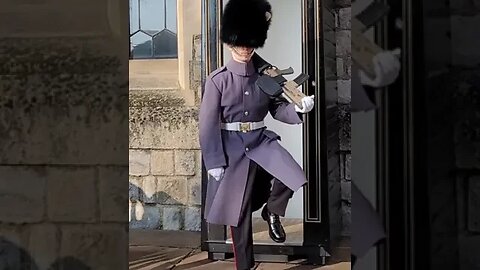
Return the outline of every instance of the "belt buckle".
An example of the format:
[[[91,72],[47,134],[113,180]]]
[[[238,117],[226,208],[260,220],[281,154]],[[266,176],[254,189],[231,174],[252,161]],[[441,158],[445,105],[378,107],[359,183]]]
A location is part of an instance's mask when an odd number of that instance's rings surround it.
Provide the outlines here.
[[[244,133],[251,131],[251,127],[250,123],[240,123],[240,131]]]

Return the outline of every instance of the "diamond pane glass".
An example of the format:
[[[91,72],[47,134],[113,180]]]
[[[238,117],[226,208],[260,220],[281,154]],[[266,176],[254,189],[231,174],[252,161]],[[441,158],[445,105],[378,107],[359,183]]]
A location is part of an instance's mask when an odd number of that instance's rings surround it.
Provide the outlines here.
[[[165,0],[140,0],[140,29],[145,30],[154,31],[158,32],[165,28],[165,18],[166,14],[165,9]]]
[[[130,0],[130,9],[129,13],[130,17],[130,33],[134,33],[135,31],[139,30],[139,8],[138,1],[140,0]]]
[[[142,32],[138,32],[131,37],[132,57],[135,58],[151,58],[153,50],[152,45],[152,37]]]
[[[164,30],[161,32],[153,38],[154,46],[154,57],[159,58],[172,58],[177,57],[177,36],[172,32],[168,30]]]
[[[166,24],[166,28],[173,32],[173,33],[177,33],[177,0],[166,0],[166,19],[167,17]]]

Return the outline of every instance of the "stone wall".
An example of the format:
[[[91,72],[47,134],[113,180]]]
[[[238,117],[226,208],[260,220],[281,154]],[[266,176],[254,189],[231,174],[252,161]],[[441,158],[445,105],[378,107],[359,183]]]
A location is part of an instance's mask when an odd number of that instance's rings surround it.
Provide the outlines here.
[[[183,107],[178,109],[165,107],[131,107],[130,126],[131,141],[130,150],[130,228],[180,230],[191,230],[196,231],[200,230],[201,180],[201,162],[198,138],[198,113],[196,108]],[[141,98],[137,96],[137,100]]]
[[[336,31],[337,53],[337,78],[339,114],[340,129],[339,133],[340,149],[340,171],[342,198],[343,234],[350,235],[351,219],[351,195],[350,191],[351,185],[351,139],[350,141],[351,131],[350,127],[351,121],[350,113],[351,91],[351,65],[352,61],[351,54],[351,41],[350,37],[351,25],[351,5],[350,1],[342,1],[338,0],[336,11]]]
[[[0,195],[0,269],[127,269],[128,261],[127,185],[128,171],[126,154],[128,147],[127,128],[128,43],[124,41],[128,36],[128,8],[125,1],[106,1],[1,1],[0,54]]]
[[[130,229],[150,229],[199,231],[201,223],[201,156],[198,139],[198,104],[200,89],[200,48],[200,35],[195,35],[190,39],[192,52],[188,72],[189,88],[186,92],[178,88],[172,88],[172,84],[158,87],[135,89],[130,89],[130,153],[130,174],[129,197]],[[158,78],[168,77],[172,79],[171,73],[157,69]],[[195,100],[195,105],[190,104],[191,100]],[[192,99],[184,96],[189,93]],[[135,78],[141,81],[140,76]]]

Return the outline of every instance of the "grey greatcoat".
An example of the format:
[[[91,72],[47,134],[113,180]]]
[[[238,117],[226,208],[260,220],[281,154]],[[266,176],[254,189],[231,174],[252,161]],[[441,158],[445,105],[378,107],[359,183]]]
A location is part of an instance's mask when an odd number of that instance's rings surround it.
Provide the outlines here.
[[[263,120],[269,111],[273,118],[288,124],[301,124],[302,120],[295,110],[294,105],[287,102],[276,102],[260,90],[255,84],[258,76],[252,62],[246,63],[237,62],[232,59],[224,66],[211,73],[206,82],[200,110],[199,120],[200,144],[206,169],[225,167],[225,173],[223,179],[217,182],[212,177],[208,182],[205,207],[205,216],[208,223],[234,226],[238,225],[241,208],[247,180],[250,161],[252,160],[295,192],[306,183],[306,178],[302,169],[293,158],[278,142],[280,138],[276,133],[265,128],[259,129],[245,133],[234,131],[225,131],[220,128],[221,122],[255,122]]]

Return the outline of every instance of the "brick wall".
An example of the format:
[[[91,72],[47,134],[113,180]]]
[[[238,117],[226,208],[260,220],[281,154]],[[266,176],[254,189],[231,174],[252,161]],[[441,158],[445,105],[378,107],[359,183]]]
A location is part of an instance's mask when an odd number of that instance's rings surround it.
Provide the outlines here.
[[[351,42],[350,38],[351,22],[351,5],[350,1],[339,0],[335,9],[336,17],[336,30],[337,52],[337,79],[338,95],[339,115],[340,129],[339,133],[340,149],[340,174],[342,198],[343,234],[350,235],[351,217],[351,195],[350,191],[351,185],[351,143],[350,138],[351,134],[350,125],[351,121],[350,112],[351,93],[350,89],[351,83],[351,65],[352,61],[351,54]]]

